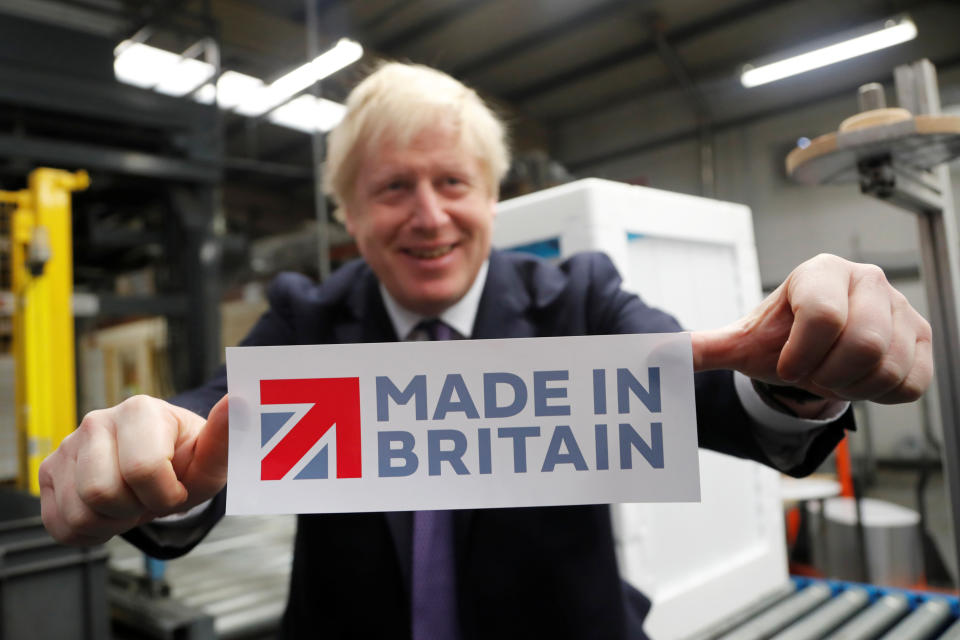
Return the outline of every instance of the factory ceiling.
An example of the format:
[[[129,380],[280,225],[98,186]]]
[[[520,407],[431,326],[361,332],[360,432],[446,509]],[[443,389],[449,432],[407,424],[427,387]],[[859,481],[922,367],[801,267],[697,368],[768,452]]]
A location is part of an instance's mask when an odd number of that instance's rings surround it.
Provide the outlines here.
[[[714,129],[853,90],[861,82],[889,79],[893,66],[927,56],[942,68],[960,63],[960,42],[954,31],[960,20],[960,3],[918,0],[587,0],[315,0],[320,48],[347,36],[365,45],[365,61],[323,82],[323,95],[340,101],[361,72],[378,58],[409,60],[436,66],[470,83],[509,112],[520,148],[541,148],[575,170],[585,171],[607,159],[694,134],[706,123]],[[0,9],[120,40],[146,27],[151,30],[151,44],[182,51],[210,16],[220,38],[223,66],[269,80],[305,61],[307,9],[304,0],[0,0]],[[899,12],[909,12],[922,34],[917,40],[876,54],[756,89],[742,88],[738,74],[742,65]],[[275,161],[310,157],[306,136],[276,131],[257,143],[262,159]],[[577,133],[623,121],[623,137],[583,150]],[[227,123],[234,146],[242,144],[245,126]],[[664,125],[664,109],[672,112]]]

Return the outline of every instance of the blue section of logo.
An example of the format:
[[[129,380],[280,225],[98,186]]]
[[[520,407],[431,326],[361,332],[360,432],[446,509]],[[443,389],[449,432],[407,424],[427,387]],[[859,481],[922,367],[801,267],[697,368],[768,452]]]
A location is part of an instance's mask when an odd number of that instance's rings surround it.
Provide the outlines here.
[[[328,446],[325,444],[315,457],[296,475],[295,479],[328,479]]]
[[[264,446],[284,425],[294,414],[294,412],[279,412],[275,413],[261,413],[261,446]]]

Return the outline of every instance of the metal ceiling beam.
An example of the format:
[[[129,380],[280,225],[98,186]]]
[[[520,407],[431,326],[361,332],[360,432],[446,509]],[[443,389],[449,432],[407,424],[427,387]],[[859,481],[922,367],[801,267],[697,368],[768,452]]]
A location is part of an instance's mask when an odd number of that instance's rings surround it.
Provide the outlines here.
[[[655,53],[658,47],[652,38],[638,44],[626,47],[597,59],[591,60],[568,70],[504,95],[504,99],[517,103],[522,102],[603,71],[632,59]],[[733,8],[713,14],[684,26],[672,30],[666,34],[670,41],[678,45],[715,30],[781,5],[794,2],[797,0],[751,0]]]
[[[537,48],[546,42],[569,35],[590,23],[598,21],[629,7],[639,7],[651,3],[647,0],[640,2],[636,0],[612,0],[542,29],[537,30],[519,39],[486,53],[482,56],[454,67],[449,72],[458,78],[472,75],[487,67],[507,62],[513,58]]]
[[[430,32],[441,28],[485,4],[489,0],[463,0],[455,3],[449,3],[446,8],[407,28],[381,42],[376,44],[377,48],[388,51],[404,43],[418,39]]]
[[[376,14],[369,20],[360,26],[361,32],[368,32],[377,28],[390,19],[401,9],[407,4],[407,0],[400,0],[399,2],[395,2]]]
[[[629,87],[612,95],[599,96],[596,100],[556,115],[543,119],[553,126],[560,126],[562,123],[595,114],[598,109],[612,109],[656,92],[664,90],[670,86],[668,82],[659,81],[642,86]],[[729,72],[740,59],[715,62],[710,69],[701,70],[701,77],[714,76]],[[917,0],[910,2],[899,2],[896,6],[896,10],[900,12],[931,3],[931,0]],[[666,36],[673,45],[679,44],[667,31]]]
[[[119,7],[110,7],[87,0],[57,0],[58,4],[109,16],[114,17],[118,17],[129,18],[130,12]]]
[[[571,162],[561,161],[563,165],[571,171],[578,172],[600,164],[627,158],[662,147],[694,139],[699,135],[699,127],[693,126],[682,131],[642,142],[630,144],[620,148]],[[789,112],[821,104],[825,101],[850,96],[851,88],[859,86],[862,82],[858,81],[847,87],[826,93],[812,96],[804,100],[791,103],[789,108],[775,107],[739,117],[714,122],[712,132],[717,133]],[[956,56],[932,61],[942,74],[953,71],[960,67],[960,57]],[[892,82],[892,74],[883,80]]]
[[[0,135],[0,156],[7,158],[21,158],[32,162],[49,163],[58,166],[93,169],[151,178],[189,182],[214,183],[220,181],[220,172],[217,167],[208,163],[139,152],[59,140],[5,135]]]
[[[398,11],[403,9],[407,4],[408,0],[399,0],[387,5],[365,22],[357,26],[356,29],[359,33],[366,33],[377,28],[394,16]],[[326,14],[339,4],[348,4],[346,3],[339,3],[339,0],[314,0],[317,4],[317,10],[322,22]],[[289,15],[289,19],[299,23],[306,23],[307,19],[307,12],[301,7]],[[349,13],[349,8],[344,9]]]
[[[55,74],[40,70],[26,69],[19,65],[0,64],[0,76],[5,79],[0,85],[0,104],[39,108],[54,112],[151,127],[188,131],[207,130],[211,125],[209,107],[113,82],[104,82]]]
[[[165,3],[161,0],[156,0],[149,3],[131,25],[116,35],[118,41],[132,39],[143,42],[147,38],[138,38],[138,35],[147,30],[148,38],[150,28],[158,24],[176,31],[193,31],[182,27],[175,22],[175,18],[195,19],[202,26],[204,31],[212,31],[213,26],[203,15],[190,12],[182,9],[188,0],[169,0]]]
[[[686,95],[697,117],[700,143],[700,181],[701,195],[712,198],[715,194],[715,172],[714,143],[712,127],[712,112],[702,92],[691,77],[689,72],[679,53],[667,38],[665,22],[657,15],[652,21],[651,28],[660,57]]]
[[[570,162],[560,161],[563,165],[573,172],[581,172],[597,165],[627,158],[670,145],[695,139],[699,133],[699,126],[693,126],[681,131],[641,142],[627,145],[623,147]],[[778,115],[784,112],[784,108],[773,108],[730,120],[722,120],[714,123],[713,132],[717,133],[753,122]],[[799,102],[792,103],[791,110],[800,109],[822,103],[822,101],[850,95],[849,87],[845,89],[818,96]]]
[[[702,120],[711,120],[710,109],[701,91],[692,78],[676,47],[668,39],[665,26],[658,21],[652,27],[654,41],[661,59],[675,80],[687,96],[693,109]]]

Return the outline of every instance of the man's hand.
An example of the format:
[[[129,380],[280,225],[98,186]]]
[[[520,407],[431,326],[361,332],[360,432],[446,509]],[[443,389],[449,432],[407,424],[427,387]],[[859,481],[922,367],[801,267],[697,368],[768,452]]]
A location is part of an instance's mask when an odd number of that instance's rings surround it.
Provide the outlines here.
[[[52,536],[63,544],[88,545],[100,543],[117,534],[161,516],[184,511],[213,497],[226,484],[227,463],[228,405],[226,395],[212,409],[207,420],[187,410],[149,396],[135,396],[112,408],[88,413],[81,423],[41,465],[39,472],[43,523]]]
[[[735,369],[752,378],[774,384],[790,384],[825,397],[853,400],[866,399],[882,403],[910,402],[919,398],[929,385],[933,371],[930,326],[888,282],[881,269],[875,266],[853,263],[835,256],[822,254],[802,264],[760,305],[738,321],[722,329],[692,333],[694,370]]]

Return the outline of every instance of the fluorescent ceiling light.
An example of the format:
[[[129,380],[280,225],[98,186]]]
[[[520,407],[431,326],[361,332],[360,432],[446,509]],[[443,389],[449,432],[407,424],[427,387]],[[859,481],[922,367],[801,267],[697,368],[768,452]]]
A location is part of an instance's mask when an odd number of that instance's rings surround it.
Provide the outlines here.
[[[914,39],[917,35],[916,25],[908,18],[897,20],[889,20],[879,30],[828,46],[759,67],[745,69],[740,77],[743,86],[749,88],[768,83],[889,47]]]
[[[291,96],[358,59],[362,56],[362,46],[343,38],[336,46],[311,62],[287,74],[268,86],[259,78],[229,70],[222,73],[215,87],[209,80],[215,73],[214,65],[126,39],[115,48],[115,74],[118,81],[173,96],[183,96],[196,89],[191,97],[199,103],[210,104],[216,99],[220,108],[235,111],[241,115],[256,116],[271,110],[267,119],[276,124],[309,133],[332,130],[342,119],[346,109],[344,105],[306,94],[285,102]]]
[[[177,97],[185,95],[210,79],[215,73],[215,66],[204,61],[191,58],[182,58],[177,66],[159,81],[154,88],[157,92]]]
[[[309,133],[317,131],[328,131],[334,128],[342,119],[346,110],[345,106],[328,100],[304,94],[279,107],[269,114],[268,119],[273,123]]]
[[[150,88],[171,77],[181,60],[180,56],[174,53],[139,43],[124,40],[115,50],[116,57],[114,62],[115,76],[122,82],[143,88]]]
[[[197,102],[208,105],[212,104],[216,96],[216,90],[213,84],[207,83],[196,92],[193,97]]]
[[[233,109],[249,100],[252,95],[256,95],[263,91],[265,84],[258,78],[230,70],[223,72],[217,85],[218,93],[217,97],[219,106],[224,109]]]
[[[266,112],[319,81],[360,59],[363,54],[363,48],[359,43],[343,38],[331,49],[318,56],[312,61],[300,66],[274,81],[266,90],[253,97],[238,108],[238,112],[253,116],[260,115]]]
[[[179,96],[185,95],[208,80],[215,72],[214,66],[206,62],[190,58],[185,58],[172,52],[127,40],[116,47],[114,67],[116,79],[143,88],[153,88],[157,91],[166,95]]]

